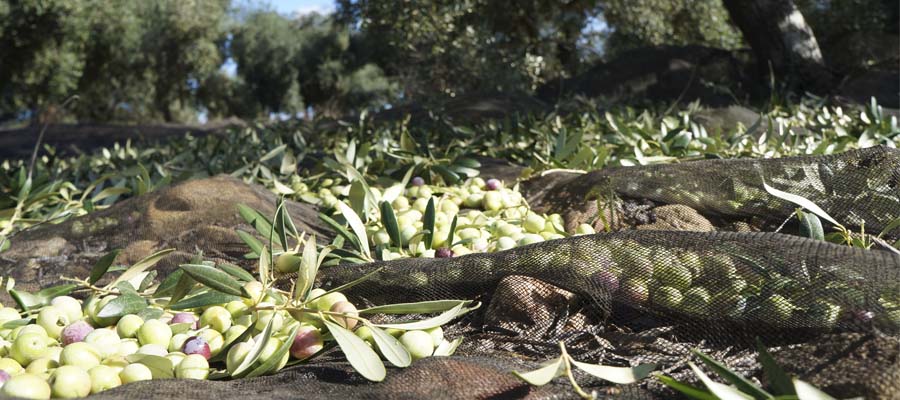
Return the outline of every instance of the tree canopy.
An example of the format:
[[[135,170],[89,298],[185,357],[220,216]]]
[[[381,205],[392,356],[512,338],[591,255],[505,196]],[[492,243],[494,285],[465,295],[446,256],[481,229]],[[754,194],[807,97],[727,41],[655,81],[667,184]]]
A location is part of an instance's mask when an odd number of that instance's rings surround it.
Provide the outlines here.
[[[35,119],[77,94],[78,100],[64,112],[70,119],[88,121],[195,121],[199,116],[252,118],[303,113],[336,116],[348,111],[400,103],[450,99],[465,94],[483,92],[532,93],[544,84],[581,74],[597,61],[640,46],[701,45],[731,50],[762,46],[746,25],[733,17],[735,0],[527,0],[514,3],[498,0],[380,2],[368,0],[336,0],[335,14],[284,15],[262,5],[236,7],[230,0],[161,0],[149,2],[109,2],[98,0],[0,0],[0,121]],[[898,2],[887,0],[796,0],[791,2],[803,16],[820,44],[840,39],[855,31],[897,32]],[[760,57],[788,57],[771,52],[754,51]],[[763,12],[768,0],[749,1]],[[758,24],[778,28],[777,20]],[[224,64],[237,66],[233,71],[221,68]]]

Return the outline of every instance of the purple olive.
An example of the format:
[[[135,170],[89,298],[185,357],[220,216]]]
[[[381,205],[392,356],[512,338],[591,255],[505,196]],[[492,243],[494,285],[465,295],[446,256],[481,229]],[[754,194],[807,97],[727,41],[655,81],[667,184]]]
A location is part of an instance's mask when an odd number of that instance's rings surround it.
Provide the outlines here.
[[[60,337],[63,347],[72,343],[84,341],[85,337],[95,329],[84,320],[79,320],[65,327],[60,334]]]
[[[412,186],[417,186],[415,187],[422,186],[426,183],[422,177],[418,176],[414,177],[413,177],[411,181]]]
[[[198,318],[194,314],[190,313],[182,312],[183,313],[178,313],[173,316],[169,323],[170,324],[188,323],[192,323],[191,328],[196,330],[198,327]]]
[[[486,186],[485,186],[487,190],[498,190],[501,186],[501,182],[497,179],[493,178],[486,180]]]
[[[866,323],[870,322],[875,316],[874,312],[866,310],[851,310],[851,315],[854,320],[859,322]]]
[[[324,345],[322,336],[318,329],[312,326],[302,325],[298,331],[291,346],[290,351],[291,355],[298,359],[306,359],[322,349]]]
[[[435,251],[435,258],[449,258],[454,256],[453,251],[447,248],[440,248]]]
[[[619,280],[617,276],[611,272],[607,270],[601,270],[591,275],[591,283],[597,285],[607,292],[611,294],[617,292],[619,288]]]
[[[196,336],[192,336],[187,339],[182,347],[182,352],[187,355],[198,354],[202,356],[207,360],[211,358],[211,351],[209,345],[205,339]]]

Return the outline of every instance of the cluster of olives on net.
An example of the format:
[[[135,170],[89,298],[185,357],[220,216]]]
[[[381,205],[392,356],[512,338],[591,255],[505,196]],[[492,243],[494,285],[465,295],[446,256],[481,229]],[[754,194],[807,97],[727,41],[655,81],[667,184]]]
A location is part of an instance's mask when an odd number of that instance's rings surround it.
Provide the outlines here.
[[[383,223],[377,217],[367,221],[367,235],[371,245],[377,246],[382,250],[378,253],[384,261],[405,257],[450,257],[476,253],[501,251],[524,245],[576,235],[596,233],[590,225],[582,224],[573,232],[566,232],[562,217],[558,214],[542,215],[531,211],[517,187],[507,188],[501,180],[491,178],[486,180],[480,177],[471,178],[458,185],[447,186],[427,185],[422,177],[413,177],[401,195],[393,199],[391,206],[398,222],[403,250],[391,242],[391,238]],[[327,208],[333,208],[340,201],[347,201],[350,185],[340,185],[329,179],[324,179],[317,197]],[[423,240],[424,216],[430,199],[435,205],[435,224],[431,247],[426,246]],[[457,218],[454,236],[450,237],[453,218]],[[377,197],[381,197],[382,191],[375,187],[370,187]]]
[[[884,326],[894,328],[900,327],[900,303],[889,296],[879,296],[877,309],[885,310],[880,315],[866,310],[862,300],[866,295],[841,283],[817,281],[804,285],[798,281],[771,271],[766,277],[730,255],[646,245],[632,240],[612,239],[606,245],[598,246],[588,255],[593,260],[602,260],[603,269],[592,274],[592,281],[615,298],[634,305],[668,310],[698,318],[719,320],[728,319],[739,321],[756,320],[779,326],[829,328],[835,327],[842,318],[876,319]]]
[[[562,217],[558,214],[542,215],[531,211],[518,189],[505,187],[501,180],[493,179],[472,178],[460,185],[444,187],[426,185],[421,178],[415,177],[404,193],[393,200],[391,205],[396,217],[406,256],[437,258],[507,250],[518,246],[567,237]],[[367,232],[372,245],[382,247],[381,258],[387,260],[403,257],[399,249],[390,247],[391,238],[382,221],[374,220],[367,225]],[[433,201],[435,206],[434,231],[430,248],[423,242],[424,218],[429,201]],[[590,225],[584,224],[571,234],[590,234],[595,232]],[[451,238],[454,217],[457,221]]]
[[[270,336],[253,366],[264,365],[276,356],[277,350],[291,340],[290,350],[275,362],[274,372],[284,367],[290,359],[305,360],[319,353],[331,338],[325,333],[323,317],[354,332],[372,346],[373,342],[370,328],[358,324],[356,307],[340,292],[327,293],[322,289],[311,289],[306,303],[312,312],[296,313],[296,320],[289,311],[275,307],[285,304],[284,298],[263,293],[263,285],[255,280],[243,285],[243,290],[258,302],[248,298],[187,310],[167,310],[151,305],[155,313],[128,314],[117,318],[99,317],[99,311],[118,296],[91,297],[84,302],[68,296],[54,297],[49,304],[25,316],[12,307],[0,307],[0,326],[16,325],[0,331],[0,395],[25,398],[65,398],[82,397],[136,381],[164,378],[206,379],[214,372],[230,377],[245,359],[266,328],[271,324]],[[444,340],[441,327],[425,331],[389,330],[409,352],[413,359],[430,356]],[[164,364],[145,362],[144,355],[168,359]],[[318,310],[330,312],[326,314],[314,314]]]

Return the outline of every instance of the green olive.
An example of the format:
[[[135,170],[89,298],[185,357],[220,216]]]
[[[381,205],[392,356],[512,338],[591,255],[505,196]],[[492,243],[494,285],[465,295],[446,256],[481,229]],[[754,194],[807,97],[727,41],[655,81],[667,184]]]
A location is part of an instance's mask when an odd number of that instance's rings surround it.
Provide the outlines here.
[[[90,376],[86,370],[75,366],[67,365],[58,368],[52,373],[48,382],[51,388],[52,396],[56,398],[77,398],[87,396],[91,391],[91,381]]]
[[[14,398],[37,399],[49,399],[52,393],[50,385],[45,380],[38,376],[28,373],[24,373],[19,375],[13,376],[2,385],[2,395]]]
[[[412,330],[406,332],[400,336],[399,341],[409,352],[413,361],[426,357],[431,356],[434,351],[434,342],[432,337],[429,333],[419,330]]]
[[[677,309],[683,300],[683,294],[676,288],[668,286],[661,286],[654,289],[653,288],[652,297],[653,304],[672,309]]]

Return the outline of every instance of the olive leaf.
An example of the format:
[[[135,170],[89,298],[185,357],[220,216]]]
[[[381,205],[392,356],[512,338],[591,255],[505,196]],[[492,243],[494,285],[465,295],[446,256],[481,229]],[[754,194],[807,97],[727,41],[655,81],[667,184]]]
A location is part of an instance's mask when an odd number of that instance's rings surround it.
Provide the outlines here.
[[[147,307],[147,300],[135,293],[127,293],[119,296],[110,301],[97,313],[97,317],[102,318],[111,318],[125,316],[123,315],[136,313]]]
[[[238,266],[226,263],[221,263],[216,266],[233,277],[245,282],[253,281],[254,279],[253,275],[248,272],[244,269]]]
[[[451,309],[444,312],[437,316],[420,321],[401,323],[375,324],[376,326],[384,328],[391,328],[405,330],[424,330],[429,329],[446,324],[456,318],[480,307],[480,303],[478,303],[472,307],[465,307],[466,303],[461,303]]]
[[[657,377],[662,383],[671,388],[680,392],[690,398],[696,400],[719,400],[718,397],[706,391],[697,388],[680,381],[674,379],[670,377],[661,375]]]
[[[167,307],[173,310],[182,310],[209,306],[213,305],[224,304],[236,300],[240,300],[240,297],[223,293],[215,290],[211,290],[183,299]]]
[[[130,363],[137,363],[145,365],[151,371],[153,379],[170,379],[174,378],[173,372],[174,368],[172,361],[164,357],[153,355],[136,353],[126,356],[125,359]]]
[[[366,214],[366,204],[368,203],[369,193],[362,181],[357,180],[351,183],[348,196],[351,208],[359,215],[365,219]]]
[[[32,322],[32,318],[24,318],[22,319],[17,319],[3,322],[0,326],[0,328],[5,329],[13,329],[21,326],[25,326]]]
[[[651,363],[645,364],[641,364],[635,367],[620,367],[597,365],[580,362],[572,359],[572,364],[583,371],[598,378],[615,383],[622,384],[630,384],[646,378],[652,371],[656,369],[656,365]]]
[[[288,233],[285,220],[286,220],[285,213],[285,204],[283,200],[280,200],[276,209],[275,215],[273,219],[274,228],[274,232],[279,240],[282,249],[288,249],[288,245],[287,236]]]
[[[315,235],[311,235],[304,244],[301,266],[298,271],[297,278],[295,282],[295,286],[294,299],[305,299],[307,294],[314,284],[318,271],[319,266],[324,257],[317,256],[316,245],[316,239]],[[327,248],[322,251],[327,251]]]
[[[45,288],[35,293],[35,295],[46,300],[48,302],[54,298],[60,296],[64,296],[69,294],[77,288],[79,287],[74,284],[63,284]]]
[[[806,382],[798,379],[793,379],[793,386],[797,396],[798,400],[836,400],[830,396]]]
[[[352,332],[335,323],[327,320],[323,320],[324,324],[335,340],[351,366],[365,378],[371,381],[378,382],[382,381],[386,376],[386,370],[380,358],[374,350]]]
[[[797,205],[806,209],[836,226],[844,230],[842,225],[839,223],[826,212],[810,200],[804,197],[779,190],[774,188],[763,182],[763,187],[769,194]]]
[[[445,243],[452,244],[455,233],[457,226],[458,216],[456,215],[455,214],[451,223],[447,239],[446,239]]]
[[[727,381],[733,384],[742,392],[749,394],[757,400],[772,399],[773,396],[746,378],[732,371],[717,361],[700,351],[695,349],[693,352],[706,365]],[[707,385],[712,392],[718,395],[715,390]]]
[[[272,230],[272,223],[261,213],[243,204],[237,204],[238,210],[243,219],[250,225],[254,227],[261,236],[268,237]]]
[[[273,323],[276,318],[271,318],[259,336],[260,340],[255,342],[254,343],[247,355],[234,371],[231,375],[234,378],[241,378],[245,376],[261,355],[267,343],[273,336]]]
[[[162,309],[153,307],[147,307],[142,310],[137,312],[136,315],[140,317],[144,321],[152,319],[157,319],[161,317],[164,312]]]
[[[558,358],[550,361],[540,368],[529,372],[523,372],[513,371],[513,374],[531,385],[538,386],[542,386],[550,382],[555,378],[565,374],[565,360],[562,356]]]
[[[252,319],[250,324],[245,328],[241,334],[234,339],[229,342],[225,343],[225,344],[218,354],[209,359],[210,362],[218,362],[226,360],[228,351],[235,345],[242,342],[246,341],[252,334],[255,329],[254,326],[257,320]]]
[[[778,395],[796,395],[793,382],[784,370],[773,358],[761,341],[757,337],[756,344],[757,350],[759,354],[758,359],[768,380],[774,392]]]
[[[367,323],[366,326],[370,328],[375,343],[383,356],[394,366],[403,368],[409,366],[412,361],[409,351],[393,336],[387,333],[383,330],[377,327]]]
[[[194,322],[184,322],[182,323],[176,323],[172,324],[170,323],[169,327],[173,334],[184,333],[194,328]]]
[[[158,275],[158,270],[152,270],[147,273],[141,281],[137,289],[138,291],[142,292],[147,289],[153,284],[155,279]]]
[[[154,298],[165,297],[163,296],[171,295],[184,272],[184,271],[179,269],[174,271],[165,278],[157,287],[153,295]]]
[[[351,208],[342,202],[338,202],[337,207],[338,209],[347,221],[357,238],[363,254],[367,259],[371,259],[371,253],[369,248],[367,236],[365,227],[360,218]]]
[[[26,311],[46,305],[47,298],[45,299],[25,291],[21,291],[14,289],[9,289],[8,293],[22,310]]]
[[[182,271],[184,270],[177,270],[183,272],[179,279],[172,291],[172,294],[169,300],[170,304],[178,302],[180,300],[190,293],[191,289],[194,287],[196,282],[187,274]]]
[[[343,225],[339,223],[329,216],[319,212],[318,217],[337,233],[339,236],[352,243],[361,250],[363,246],[359,243],[359,239],[354,235],[349,232]]]
[[[435,210],[434,198],[432,197],[428,201],[423,218],[423,230],[426,232],[423,237],[423,241],[427,250],[429,250],[432,248],[436,215]]]
[[[240,230],[236,230],[237,235],[247,244],[250,248],[252,252],[247,254],[249,255],[244,258],[254,258],[259,257],[263,250],[264,246],[261,242],[254,237],[248,233]]]
[[[120,252],[120,248],[109,252],[103,256],[96,262],[92,268],[88,281],[90,284],[94,284],[100,280],[109,269],[112,264]]]
[[[808,213],[804,213],[799,209],[797,214],[800,221],[800,234],[801,236],[816,240],[825,240],[824,231],[820,219],[814,214]]]
[[[462,338],[458,338],[452,341],[443,340],[437,347],[433,352],[432,356],[451,356],[456,350],[463,340]]]
[[[459,175],[455,172],[443,165],[434,165],[430,168],[439,174],[447,185],[459,183],[461,179]]]
[[[382,223],[390,238],[392,244],[396,246],[402,246],[401,235],[399,225],[390,203],[386,202],[382,202],[380,205],[380,210]]]
[[[108,287],[113,287],[120,282],[127,281],[141,273],[152,267],[164,257],[174,251],[176,249],[166,249],[155,252],[134,264],[113,281]]]
[[[391,203],[402,194],[408,183],[412,177],[415,170],[415,167],[408,168],[408,169],[403,178],[399,183],[393,185],[385,190],[382,196],[382,200]]]
[[[178,266],[196,281],[208,287],[226,294],[238,296],[242,295],[242,285],[229,274],[221,270],[207,265],[197,264],[183,264]]]
[[[269,358],[266,362],[255,368],[246,375],[245,378],[251,378],[274,372],[275,372],[279,364],[287,354],[291,347],[300,325],[298,323],[285,338],[283,342]]]
[[[368,314],[424,314],[442,312],[449,310],[461,304],[466,305],[473,303],[469,300],[436,300],[434,301],[427,301],[411,303],[402,303],[392,304],[370,307],[365,309],[359,310],[359,315]]]
[[[738,390],[737,388],[713,381],[701,370],[694,363],[690,362],[688,364],[693,371],[709,390],[714,395],[721,400],[751,400],[755,398]]]

